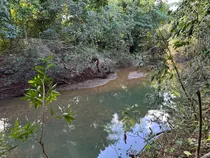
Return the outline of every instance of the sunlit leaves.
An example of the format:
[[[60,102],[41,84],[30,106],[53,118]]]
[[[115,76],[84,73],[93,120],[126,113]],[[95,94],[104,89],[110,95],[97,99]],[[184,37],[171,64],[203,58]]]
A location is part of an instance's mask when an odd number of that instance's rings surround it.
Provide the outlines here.
[[[24,99],[28,101],[31,107],[34,106],[36,108],[40,107],[42,104],[42,100],[40,92],[40,87],[37,87],[37,89],[29,89],[25,95]]]
[[[49,76],[47,73],[49,69],[53,67],[55,65],[50,61],[52,60],[52,56],[47,57],[49,58],[44,58],[43,60],[44,66],[36,66],[35,69],[36,70],[38,74],[31,80],[28,81],[32,88],[28,89],[27,93],[25,95],[24,99],[26,99],[30,104],[30,105],[35,107],[36,108],[37,108],[43,105],[43,102],[45,102],[48,104],[52,103],[52,101],[56,100],[59,94],[60,93],[55,90],[56,86],[56,84],[53,85],[53,81]]]
[[[191,43],[187,40],[183,41],[184,40],[178,40],[174,42],[173,45],[173,46],[175,49],[183,46],[189,45]]]
[[[71,115],[70,113],[63,113],[63,116],[68,123],[70,123],[74,120],[75,120]]]
[[[184,154],[188,156],[187,157],[191,156],[192,154],[188,151],[184,151]]]
[[[18,27],[21,32],[21,33],[17,34],[22,37],[23,33],[28,35],[29,36],[37,37],[40,36],[40,32],[42,32],[48,29],[49,29],[51,23],[53,23],[63,1],[55,3],[55,1],[54,0],[52,4],[52,1],[48,0],[44,1],[36,0],[20,0],[16,1],[8,1],[9,8],[11,13],[11,18],[14,24]]]
[[[0,36],[3,38],[9,39],[14,38],[16,38],[18,31],[18,30],[15,25],[12,21],[10,13],[9,3],[5,0],[2,0],[0,4]]]
[[[35,69],[39,74],[44,75],[45,68],[42,66],[35,66]],[[30,84],[30,81],[29,82]]]
[[[65,120],[69,123],[70,123],[74,120],[75,120],[74,116],[73,118],[74,114],[71,110],[71,108],[69,104],[68,108],[62,107],[64,108],[60,107],[59,108],[59,109],[61,113],[61,115],[57,115],[56,118],[60,119],[64,118],[64,120]]]
[[[26,23],[31,17],[32,19],[36,17],[37,12],[40,6],[39,1],[37,0],[21,0],[19,1],[15,1],[12,3],[10,3],[10,7],[12,11],[12,16],[15,21],[15,22],[19,22]]]
[[[156,23],[166,20],[165,13],[160,11],[159,8],[154,9],[155,5],[153,0],[152,0],[144,4],[139,4],[139,1],[122,1],[124,2],[116,1],[109,1],[109,3],[98,12],[87,7],[88,3],[84,2],[78,2],[77,5],[73,3],[68,3],[68,11],[66,11],[67,6],[64,4],[63,13],[61,13],[65,15],[65,22],[61,24],[63,29],[62,34],[64,31],[63,37],[69,42],[78,44],[95,45],[99,48],[109,48],[127,51],[129,46],[135,43],[135,47],[140,47],[140,43],[145,43],[147,42],[145,38],[147,36],[145,33],[152,29],[156,28]],[[156,17],[153,18],[154,14]],[[154,19],[156,20],[154,23]]]
[[[191,37],[195,35],[197,36],[199,34],[197,34],[200,30],[200,26],[204,23],[206,23],[206,17],[208,16],[209,12],[210,5],[208,0],[200,1],[194,0],[190,0],[192,1],[183,1],[175,15],[177,19],[173,21],[173,28],[172,30],[174,34],[174,36],[181,36],[186,38]]]
[[[32,123],[27,123],[26,125],[22,127],[19,125],[19,121],[17,119],[15,122],[14,128],[13,126],[10,130],[11,130],[10,136],[9,134],[10,138],[12,138],[23,141],[24,143],[27,139],[28,140],[29,137],[33,135],[37,132],[37,127],[39,126],[35,125],[31,124]]]
[[[170,148],[170,152],[172,152],[172,154],[175,150],[175,148]]]
[[[28,81],[28,83],[32,86],[40,88],[37,86],[41,86],[42,84],[41,76],[39,75],[44,75],[44,72],[41,72],[40,74],[40,71],[38,75],[33,78],[33,79]]]
[[[210,134],[207,139],[207,141],[209,141],[210,143]]]
[[[58,93],[55,89],[56,85],[54,85],[48,88],[50,89],[47,90],[46,97],[46,101],[48,104],[51,103],[56,100],[58,95],[59,95],[59,91]]]

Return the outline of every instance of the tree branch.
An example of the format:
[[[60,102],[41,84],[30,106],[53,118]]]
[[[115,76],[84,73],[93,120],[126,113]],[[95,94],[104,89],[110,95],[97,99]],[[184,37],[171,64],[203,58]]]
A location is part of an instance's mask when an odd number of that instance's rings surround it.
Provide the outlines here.
[[[196,152],[196,158],[199,158],[200,152],[201,143],[202,131],[202,108],[201,95],[199,89],[196,93],[198,97],[199,103],[199,133],[198,140],[198,144]]]
[[[160,135],[164,133],[170,133],[172,131],[170,130],[164,130],[166,131],[162,131],[155,134],[148,138],[147,141],[149,141],[155,137]]]
[[[144,141],[147,143],[141,150],[138,154],[139,155],[143,152],[146,147],[150,142],[149,141],[155,137],[160,135],[164,133],[169,133],[172,131],[170,130],[164,130],[166,131],[162,131],[157,133],[153,135]]]
[[[48,156],[45,150],[43,139],[44,130],[45,118],[45,88],[44,81],[42,81],[42,86],[43,90],[42,88],[43,92],[42,104],[43,108],[42,106],[43,109],[42,114],[42,121],[41,132],[40,139],[39,143],[42,147],[43,154],[47,157],[45,158],[48,158]]]

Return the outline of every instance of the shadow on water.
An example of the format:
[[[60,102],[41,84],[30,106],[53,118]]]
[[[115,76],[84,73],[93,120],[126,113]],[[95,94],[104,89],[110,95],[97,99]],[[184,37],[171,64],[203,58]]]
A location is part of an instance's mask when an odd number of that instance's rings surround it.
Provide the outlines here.
[[[144,70],[131,69],[118,72],[118,79],[111,81],[105,85],[93,88],[70,91],[63,91],[57,100],[51,106],[54,110],[58,109],[58,106],[63,107],[71,106],[72,110],[75,114],[75,121],[70,125],[63,121],[51,116],[48,114],[44,136],[44,141],[46,145],[46,150],[50,158],[114,158],[119,156],[126,157],[126,151],[131,147],[136,150],[141,150],[145,144],[143,139],[149,132],[151,127],[155,131],[160,131],[159,127],[157,124],[147,121],[153,116],[151,115],[161,113],[161,111],[148,109],[148,107],[144,100],[145,96],[150,90],[145,78],[128,79],[129,73],[131,72],[136,75],[136,72],[147,72]],[[23,125],[28,121],[39,120],[38,116],[40,112],[40,109],[34,110],[29,109],[27,102],[20,100],[20,98],[13,98],[15,99],[1,101],[0,106],[0,130],[6,130],[11,127],[15,119],[18,118]],[[9,155],[9,158],[37,158],[42,157],[41,148],[38,143],[37,137],[36,137],[22,144]],[[124,141],[124,132],[121,112],[133,104],[137,104],[139,113],[138,118],[139,122],[135,124],[127,134],[127,145]]]

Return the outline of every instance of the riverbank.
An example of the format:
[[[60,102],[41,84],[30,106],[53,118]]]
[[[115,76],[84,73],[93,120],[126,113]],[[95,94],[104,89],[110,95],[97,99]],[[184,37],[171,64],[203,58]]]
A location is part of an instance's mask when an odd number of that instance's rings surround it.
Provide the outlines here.
[[[28,86],[27,82],[35,76],[36,72],[34,71],[34,67],[38,65],[42,65],[41,58],[47,57],[53,53],[53,64],[55,65],[49,72],[50,76],[60,89],[72,90],[72,89],[93,87],[99,85],[105,84],[116,77],[115,74],[118,70],[134,66],[134,58],[126,52],[115,52],[115,50],[103,51],[97,49],[83,48],[79,49],[76,47],[68,45],[61,41],[52,40],[32,39],[26,40],[20,40],[13,43],[11,48],[5,54],[0,57],[0,99],[3,99],[15,97],[23,95]],[[90,80],[96,80],[93,82]]]
[[[111,81],[116,80],[119,76],[118,77],[118,72],[123,71],[128,72],[126,71],[131,71],[127,77],[127,80],[139,79],[140,78],[145,78],[147,75],[148,74],[146,69],[140,69],[137,67],[131,67],[129,68],[119,69],[114,72],[106,74],[106,76],[107,77],[103,78],[96,76],[88,77],[84,75],[82,80],[76,81],[74,79],[70,79],[69,82],[68,82],[64,84],[60,84],[57,86],[57,90],[60,91],[65,91],[81,89],[93,88],[105,85]],[[0,95],[1,96],[0,99],[7,99],[12,97],[16,97],[20,96],[24,93],[28,86],[26,82],[24,85],[20,85],[9,87],[4,89],[0,89],[1,92],[5,92]],[[10,95],[6,95],[8,94],[6,93],[10,93]],[[9,96],[12,95],[14,95],[15,96]],[[9,92],[12,91],[11,93]],[[14,94],[18,94],[16,95]],[[16,92],[17,90],[17,93]]]
[[[79,89],[92,88],[105,85],[111,81],[115,80],[119,77],[121,77],[121,75],[119,76],[118,72],[122,73],[126,72],[125,73],[129,72],[128,75],[123,75],[126,76],[127,76],[127,80],[131,80],[136,79],[145,78],[147,75],[148,74],[146,69],[145,68],[141,68],[141,69],[137,67],[130,67],[130,68],[118,70],[117,69],[115,73],[108,74],[106,78],[104,79],[98,78],[90,80],[86,80],[86,81],[74,84],[69,84],[63,85],[59,87],[58,88],[59,91],[74,90]]]
[[[135,87],[138,85],[142,85],[147,79],[146,74],[147,76],[147,69],[134,67],[131,67],[131,68],[119,70],[115,73],[108,75],[107,79],[98,79],[88,80],[77,84],[73,84],[65,85],[58,87],[58,91],[59,90],[61,94],[59,97],[60,100],[67,100],[62,98],[69,98],[66,96],[73,96],[91,94],[101,94],[105,92],[112,92],[118,91],[122,89],[125,90],[129,87]],[[27,113],[31,111],[31,107],[30,109],[26,101],[22,100],[18,97],[14,98],[1,100],[0,109],[0,116],[5,117],[16,116],[20,115],[23,116],[27,114]],[[73,99],[75,98],[70,98]]]
[[[141,158],[155,157],[160,158],[176,158],[180,157],[185,158],[195,158],[197,154],[196,155],[197,144],[197,136],[198,138],[196,131],[190,131],[186,128],[190,128],[186,126],[185,125],[186,130],[185,131],[177,129],[174,129],[169,131],[163,132],[159,135],[153,140],[145,146],[144,150],[138,155]],[[203,141],[202,142],[200,154],[199,158],[209,158],[210,153],[209,152],[209,144],[207,140],[205,140],[208,136],[209,135],[205,133],[202,137]]]

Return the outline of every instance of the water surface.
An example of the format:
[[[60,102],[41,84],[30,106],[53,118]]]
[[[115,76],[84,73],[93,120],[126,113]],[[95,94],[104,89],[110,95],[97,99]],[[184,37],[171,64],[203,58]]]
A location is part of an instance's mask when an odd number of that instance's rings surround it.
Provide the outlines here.
[[[50,112],[47,113],[46,126],[45,128],[44,139],[46,150],[50,158],[110,158],[127,157],[126,152],[129,148],[139,151],[144,147],[145,143],[143,138],[147,135],[151,127],[155,132],[160,130],[158,125],[149,121],[147,121],[155,115],[160,115],[162,111],[149,108],[144,99],[146,94],[151,90],[146,81],[146,77],[140,78],[128,79],[129,73],[136,74],[136,71],[145,72],[145,70],[128,69],[118,72],[118,79],[111,81],[105,85],[93,88],[70,91],[63,91],[57,100],[49,107],[53,107],[55,113],[58,113],[58,107],[65,108],[70,105],[75,115],[75,120],[71,125],[64,121],[56,119],[54,116],[50,116]],[[18,117],[19,121],[23,124],[27,123],[27,121],[36,121],[40,119],[40,113],[41,109],[34,110],[29,108],[27,103],[19,98],[15,98],[10,100],[5,100],[0,102],[0,130],[6,130],[11,127],[15,119]],[[39,158],[44,157],[41,152],[41,148],[38,143],[39,133],[37,135],[25,143],[21,143],[9,156],[9,158]],[[121,120],[123,116],[122,113],[129,107],[136,104],[139,106],[136,109],[140,112],[135,117],[138,123],[135,123],[130,131],[127,131],[127,139],[125,144],[123,123]]]

